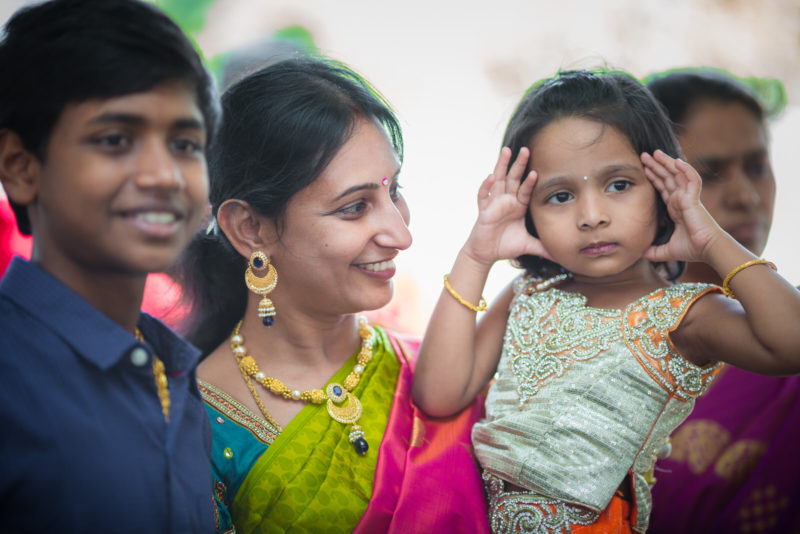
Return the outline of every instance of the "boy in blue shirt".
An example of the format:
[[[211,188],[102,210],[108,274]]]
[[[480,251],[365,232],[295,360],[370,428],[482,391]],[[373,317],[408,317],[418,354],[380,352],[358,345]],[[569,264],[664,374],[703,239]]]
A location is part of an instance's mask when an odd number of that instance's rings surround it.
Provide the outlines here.
[[[176,260],[204,218],[207,200],[206,147],[218,121],[219,110],[213,83],[191,43],[167,16],[150,4],[133,0],[55,0],[19,10],[6,24],[0,47],[0,177],[21,231],[35,238],[31,262],[15,258],[0,284],[0,532],[210,532],[215,529],[209,468],[210,430],[194,375],[199,353],[155,319],[139,311],[147,273],[166,269]]]

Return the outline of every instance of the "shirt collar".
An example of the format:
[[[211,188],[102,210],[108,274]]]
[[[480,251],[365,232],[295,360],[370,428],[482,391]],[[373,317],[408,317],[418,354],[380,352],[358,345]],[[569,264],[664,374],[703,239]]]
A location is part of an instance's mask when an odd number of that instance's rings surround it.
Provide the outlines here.
[[[102,369],[110,368],[141,343],[129,332],[98,310],[87,301],[54,277],[33,263],[17,257],[12,260],[0,284],[0,294],[14,302],[32,316],[51,329],[80,355]],[[199,357],[199,351],[181,339],[160,321],[143,313],[138,323],[148,347],[163,360],[168,371],[172,373],[179,373],[192,367]]]

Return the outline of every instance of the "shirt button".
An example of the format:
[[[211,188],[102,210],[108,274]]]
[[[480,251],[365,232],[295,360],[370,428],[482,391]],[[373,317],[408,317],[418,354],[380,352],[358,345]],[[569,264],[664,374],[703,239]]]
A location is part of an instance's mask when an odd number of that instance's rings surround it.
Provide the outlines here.
[[[137,347],[132,350],[130,357],[132,364],[138,367],[145,365],[148,361],[149,356],[147,351],[141,347]]]

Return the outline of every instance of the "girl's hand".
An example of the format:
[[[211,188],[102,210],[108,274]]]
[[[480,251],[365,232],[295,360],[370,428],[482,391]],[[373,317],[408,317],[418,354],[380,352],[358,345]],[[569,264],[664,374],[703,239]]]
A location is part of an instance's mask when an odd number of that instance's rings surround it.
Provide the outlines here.
[[[644,257],[652,261],[705,261],[709,247],[724,232],[714,220],[700,202],[701,178],[695,169],[687,163],[679,159],[675,159],[660,150],[656,150],[652,156],[646,153],[641,154],[641,159],[644,165],[645,174],[660,194],[666,205],[669,215],[675,224],[675,230],[668,243],[658,246],[653,246],[645,252]]]
[[[529,234],[525,226],[525,217],[536,181],[537,176],[535,171],[531,171],[525,181],[521,180],[529,158],[529,149],[525,147],[521,148],[518,157],[509,169],[512,152],[507,146],[501,150],[494,170],[480,186],[478,194],[478,218],[462,251],[474,260],[482,264],[491,265],[497,260],[514,258],[523,254],[532,254],[551,259],[539,240]]]

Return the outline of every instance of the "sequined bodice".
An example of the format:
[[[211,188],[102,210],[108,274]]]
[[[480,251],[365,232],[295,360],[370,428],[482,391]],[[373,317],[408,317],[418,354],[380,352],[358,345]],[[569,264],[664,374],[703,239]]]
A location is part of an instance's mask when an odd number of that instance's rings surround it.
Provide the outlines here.
[[[629,470],[634,477],[637,505],[645,521],[650,512],[649,488],[641,476],[652,467],[657,450],[665,443],[671,431],[692,411],[693,399],[706,389],[718,366],[699,368],[680,356],[668,340],[668,333],[676,328],[693,301],[716,286],[705,284],[681,284],[658,290],[631,303],[625,310],[611,310],[588,307],[584,296],[552,288],[536,291],[536,282],[522,277],[517,284],[517,295],[511,306],[497,378],[487,397],[487,417],[473,428],[473,442],[482,467],[507,481],[541,494],[602,511]]]

